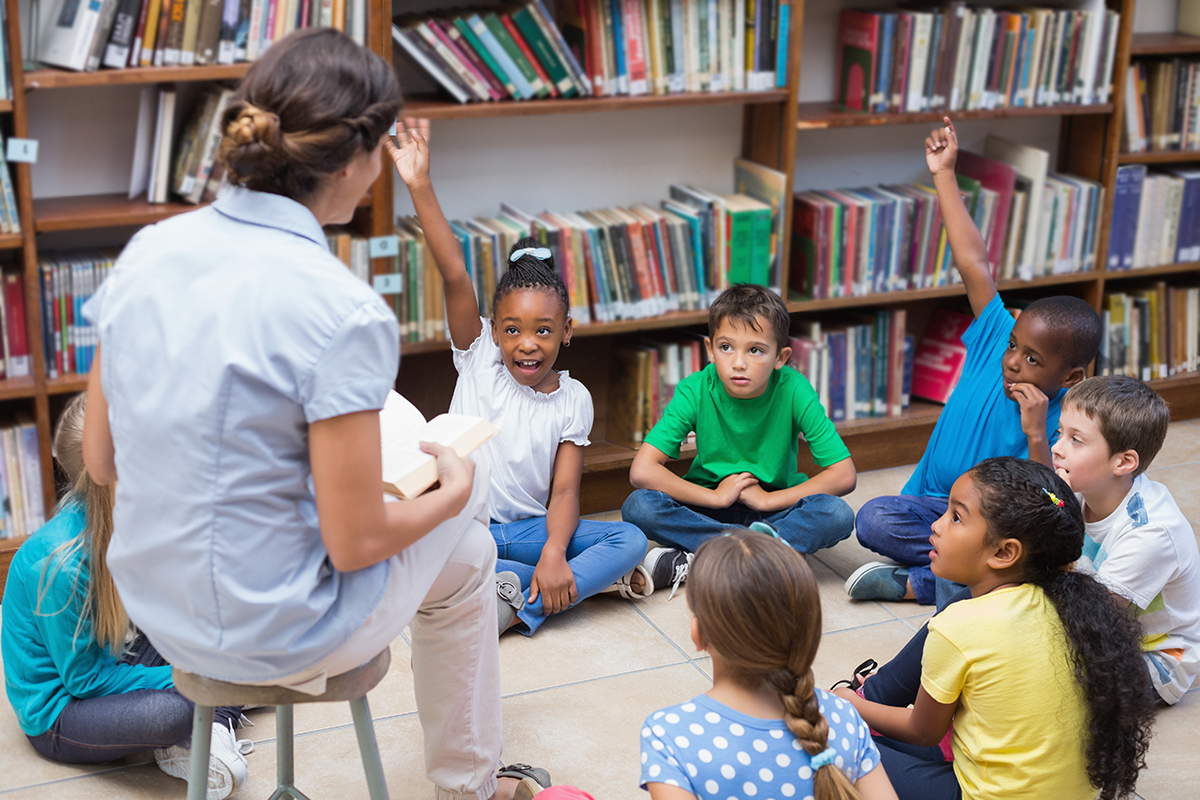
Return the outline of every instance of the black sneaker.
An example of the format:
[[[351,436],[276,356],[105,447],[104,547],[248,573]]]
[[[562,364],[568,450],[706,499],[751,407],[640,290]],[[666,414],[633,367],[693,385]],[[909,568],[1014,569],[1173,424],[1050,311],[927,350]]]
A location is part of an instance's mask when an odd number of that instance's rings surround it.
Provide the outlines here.
[[[657,547],[650,549],[643,561],[642,565],[649,574],[655,590],[671,584],[672,590],[667,600],[672,599],[679,585],[686,580],[694,555],[676,548]]]

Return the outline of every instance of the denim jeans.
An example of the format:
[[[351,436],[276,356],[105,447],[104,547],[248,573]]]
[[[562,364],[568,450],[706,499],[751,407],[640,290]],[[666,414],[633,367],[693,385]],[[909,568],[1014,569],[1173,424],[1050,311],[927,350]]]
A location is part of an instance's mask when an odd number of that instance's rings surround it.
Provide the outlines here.
[[[934,575],[929,567],[930,538],[932,531],[932,524],[946,512],[948,502],[946,498],[901,495],[874,498],[863,505],[855,520],[856,534],[859,542],[869,549],[908,567],[908,578],[917,602],[926,605],[936,604],[939,611],[962,586]]]
[[[189,739],[192,731],[193,703],[173,688],[157,690],[149,689],[85,699],[72,698],[46,733],[28,737],[34,749],[47,758],[63,763],[80,764],[100,763],[148,750],[173,746]],[[144,636],[140,636],[121,662],[153,667],[167,664]],[[213,720],[227,726],[239,719],[241,707],[224,707],[215,709]]]
[[[884,768],[899,800],[961,800],[962,792],[953,768],[953,762],[946,761],[939,746],[923,747],[902,743],[883,737],[875,736],[874,741],[880,753],[880,762]]]
[[[693,553],[705,540],[721,534],[731,528],[748,527],[751,522],[764,521],[773,526],[781,538],[799,552],[810,553],[833,546],[851,535],[854,519],[853,512],[843,499],[825,494],[817,494],[804,497],[792,507],[773,513],[757,512],[739,502],[722,509],[701,508],[679,503],[662,491],[636,490],[626,499],[622,509],[623,519],[636,525],[655,541]]]
[[[566,560],[575,577],[578,602],[608,588],[643,560],[647,551],[647,541],[643,532],[629,522],[581,520],[567,547]],[[520,578],[526,603],[517,616],[524,624],[520,631],[531,636],[545,620],[541,593],[533,603],[529,601],[531,580],[548,538],[546,518],[542,516],[528,518],[508,523],[491,522],[490,528],[497,547],[496,572],[513,571]]]

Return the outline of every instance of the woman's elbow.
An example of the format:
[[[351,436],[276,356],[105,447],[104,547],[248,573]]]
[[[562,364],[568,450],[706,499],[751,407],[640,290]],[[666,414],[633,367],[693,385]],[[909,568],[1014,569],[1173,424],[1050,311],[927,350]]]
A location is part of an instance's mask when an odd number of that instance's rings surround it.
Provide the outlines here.
[[[110,457],[105,458],[103,454],[95,454],[85,443],[83,455],[85,467],[91,480],[99,486],[107,486],[117,481],[117,475],[114,460]]]

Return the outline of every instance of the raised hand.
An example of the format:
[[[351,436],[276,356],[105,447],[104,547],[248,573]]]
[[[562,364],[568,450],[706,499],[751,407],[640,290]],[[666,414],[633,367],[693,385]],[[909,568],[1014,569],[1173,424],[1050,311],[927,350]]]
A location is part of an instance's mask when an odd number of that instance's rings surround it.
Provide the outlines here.
[[[935,176],[946,171],[953,173],[958,150],[957,136],[952,122],[949,117],[944,117],[945,126],[934,130],[925,141],[925,148],[927,165],[931,173]]]
[[[429,169],[429,153],[430,123],[429,119],[408,117],[397,121],[395,143],[390,137],[385,140],[385,148],[392,159],[401,178],[410,189],[417,184],[428,181]]]

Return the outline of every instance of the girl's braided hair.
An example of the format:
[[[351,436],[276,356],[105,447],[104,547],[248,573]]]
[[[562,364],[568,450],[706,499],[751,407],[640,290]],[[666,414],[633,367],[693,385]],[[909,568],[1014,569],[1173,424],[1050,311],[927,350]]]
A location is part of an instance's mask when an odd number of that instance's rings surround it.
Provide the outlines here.
[[[564,318],[569,314],[570,303],[567,288],[555,268],[553,254],[542,261],[530,253],[525,253],[515,261],[506,261],[506,270],[497,283],[493,298],[492,308],[494,313],[503,298],[520,289],[537,289],[549,292],[556,296],[563,308]],[[510,251],[510,255],[524,249],[544,247],[544,245],[532,237],[524,237],[514,244]]]
[[[1140,769],[1144,767],[1153,713],[1153,699],[1140,644],[1143,634],[1140,623],[1130,612],[1118,606],[1108,590],[1089,575],[1075,571],[1072,566],[1082,553],[1084,524],[1081,507],[1069,486],[1050,467],[1028,460],[1006,457],[982,460],[969,473],[980,496],[980,512],[987,522],[989,541],[1011,538],[1021,542],[1024,554],[1024,580],[1041,588],[1057,611],[1067,637],[1074,676],[1083,691],[1088,713],[1087,746],[1088,777],[1104,799],[1123,797],[1133,792]]]
[[[737,529],[704,542],[697,550],[688,581],[687,597],[704,641],[718,653],[738,683],[754,690],[765,685],[780,693],[787,727],[811,757],[823,752],[828,746],[829,725],[820,712],[812,668],[822,632],[820,600],[816,582],[804,559],[784,542],[750,530]],[[831,763],[814,771],[814,795],[817,800],[852,800],[860,796],[845,774]]]

